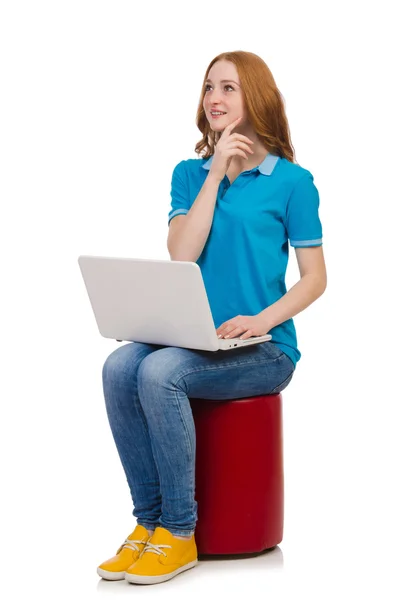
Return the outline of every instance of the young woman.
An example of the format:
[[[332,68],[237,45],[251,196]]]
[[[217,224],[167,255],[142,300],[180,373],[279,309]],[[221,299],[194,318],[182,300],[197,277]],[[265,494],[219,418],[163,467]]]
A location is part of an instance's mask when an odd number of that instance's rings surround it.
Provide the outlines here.
[[[200,266],[218,335],[225,338],[258,336],[271,333],[272,341],[223,352],[212,352],[140,343],[127,343],[110,354],[103,367],[103,386],[109,422],[131,493],[137,525],[114,557],[98,566],[98,574],[107,579],[124,579],[133,583],[159,583],[197,565],[197,550],[194,537],[198,508],[195,498],[195,429],[189,398],[211,399],[217,401],[281,392],[289,384],[300,356],[292,317],[314,302],[326,289],[326,271],[322,248],[322,228],[318,213],[319,197],[311,172],[295,163],[282,97],[266,64],[256,54],[238,51],[221,54],[212,60],[205,74],[196,122],[203,135],[195,150],[202,158],[183,160],[176,165],[172,175],[168,246],[171,259],[197,262]],[[295,248],[301,279],[287,293],[285,279],[288,258],[288,244]]]

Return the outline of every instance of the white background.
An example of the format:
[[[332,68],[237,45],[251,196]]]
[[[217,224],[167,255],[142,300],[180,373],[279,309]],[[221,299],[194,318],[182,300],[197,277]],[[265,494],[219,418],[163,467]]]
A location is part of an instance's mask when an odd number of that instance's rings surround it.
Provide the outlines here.
[[[396,46],[390,2],[304,2],[196,3],[68,0],[27,2],[3,1],[0,8],[1,280],[2,373],[1,378],[1,591],[6,597],[89,598],[102,594],[162,594],[163,598],[213,592],[244,594],[249,585],[252,597],[288,598],[301,594],[310,599],[347,598],[365,590],[385,599],[395,597],[396,584],[390,573],[396,561],[395,422],[396,385],[395,254],[396,95],[394,90]],[[283,394],[284,422],[285,500],[284,540],[274,553],[247,560],[204,562],[160,587],[101,582],[96,573],[97,564],[110,557],[135,526],[129,492],[106,417],[101,380],[102,363],[119,344],[99,335],[77,261],[79,254],[169,259],[166,243],[172,169],[181,159],[198,157],[193,150],[201,135],[194,122],[205,68],[215,55],[226,50],[246,50],[260,55],[268,65],[283,96],[298,163],[312,172],[319,193],[328,279],[326,294],[295,319],[302,358],[292,382]],[[291,247],[287,288],[299,279],[295,254]]]

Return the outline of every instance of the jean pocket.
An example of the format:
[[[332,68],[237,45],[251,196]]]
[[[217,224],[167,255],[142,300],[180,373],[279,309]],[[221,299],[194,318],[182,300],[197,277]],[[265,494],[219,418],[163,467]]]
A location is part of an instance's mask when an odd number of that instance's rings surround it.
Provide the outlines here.
[[[288,385],[293,377],[294,371],[292,371],[290,375],[280,384],[269,393],[272,394],[277,394],[283,391]]]

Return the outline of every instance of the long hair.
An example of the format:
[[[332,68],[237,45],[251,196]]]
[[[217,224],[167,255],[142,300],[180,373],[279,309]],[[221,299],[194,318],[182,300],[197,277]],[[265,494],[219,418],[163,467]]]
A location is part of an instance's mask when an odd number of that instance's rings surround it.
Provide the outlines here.
[[[244,102],[247,108],[248,118],[254,130],[267,150],[271,153],[287,159],[291,162],[295,162],[295,152],[290,139],[290,132],[285,110],[284,99],[277,86],[270,70],[264,61],[256,54],[244,51],[235,51],[218,54],[210,63],[205,73],[196,118],[196,123],[203,136],[201,140],[195,145],[195,152],[202,158],[208,158],[214,154],[216,144],[220,137],[222,132],[214,132],[211,128],[204,111],[203,102],[206,86],[205,81],[213,64],[219,60],[226,60],[232,62],[236,67],[240,80]]]

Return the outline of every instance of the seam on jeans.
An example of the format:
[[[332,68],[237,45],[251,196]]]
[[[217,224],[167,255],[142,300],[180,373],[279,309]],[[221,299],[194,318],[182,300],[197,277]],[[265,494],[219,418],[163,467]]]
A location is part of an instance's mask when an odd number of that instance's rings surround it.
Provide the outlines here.
[[[189,435],[189,430],[183,415],[183,412],[181,407],[181,403],[178,396],[178,390],[175,390],[174,393],[177,403],[178,412],[184,429],[185,437],[186,442],[190,449],[190,452],[193,458],[194,454],[193,449]]]
[[[176,381],[175,384],[176,386],[182,378],[187,375],[195,372],[215,370],[220,370],[229,367],[237,368],[235,367],[245,367],[248,365],[255,365],[259,366],[267,364],[274,362],[282,357],[280,356],[274,359],[270,359],[258,361],[249,361],[236,363],[232,363],[222,364],[221,366],[217,365],[212,365],[191,369],[182,373]]]
[[[276,392],[274,391],[279,389],[278,388],[282,387],[287,380],[291,377],[291,379],[294,372],[293,370],[284,380],[284,381],[279,384],[280,385],[275,386],[275,388],[269,393],[272,394]]]

